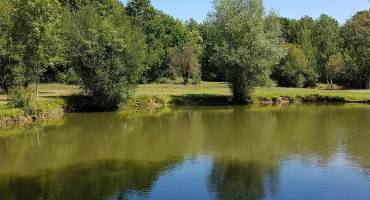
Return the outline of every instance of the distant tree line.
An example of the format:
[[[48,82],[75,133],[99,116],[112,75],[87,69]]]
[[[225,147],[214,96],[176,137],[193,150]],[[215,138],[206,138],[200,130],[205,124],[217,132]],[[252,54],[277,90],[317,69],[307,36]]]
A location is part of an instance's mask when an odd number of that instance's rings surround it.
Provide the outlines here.
[[[155,9],[149,0],[129,0],[126,5],[117,0],[1,0],[0,5],[0,89],[5,92],[18,87],[26,88],[33,82],[36,86],[36,99],[38,95],[38,86],[40,82],[58,82],[70,84],[80,84],[87,96],[93,97],[96,104],[101,106],[116,105],[130,97],[134,90],[136,84],[152,82],[163,83],[181,79],[183,84],[198,83],[202,80],[209,81],[228,81],[234,94],[234,100],[240,103],[248,101],[251,93],[256,86],[271,85],[290,87],[313,87],[318,83],[339,84],[351,88],[368,88],[370,73],[370,11],[360,11],[342,26],[333,18],[323,14],[317,21],[307,16],[297,20],[278,17],[275,13],[265,13],[262,0],[215,0],[213,10],[206,21],[199,24],[193,19],[183,22]]]
[[[279,19],[281,26],[282,36],[285,41],[285,48],[288,50],[286,56],[282,58],[279,64],[273,67],[271,77],[278,86],[291,87],[314,87],[317,83],[338,84],[350,88],[369,88],[370,80],[370,10],[358,12],[343,25],[331,17],[323,14],[316,20],[310,17],[306,16],[298,20],[280,17]],[[208,20],[199,26],[204,40],[204,52],[201,60],[203,80],[216,81],[225,81],[228,79],[223,66],[218,64],[212,57],[215,53],[215,48],[218,44],[217,33],[212,32],[212,28],[215,24]]]

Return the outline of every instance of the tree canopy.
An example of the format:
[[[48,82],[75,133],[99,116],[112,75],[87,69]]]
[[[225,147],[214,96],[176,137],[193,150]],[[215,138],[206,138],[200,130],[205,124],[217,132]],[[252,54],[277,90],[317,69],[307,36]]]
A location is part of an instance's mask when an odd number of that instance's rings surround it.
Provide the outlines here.
[[[216,51],[213,57],[219,64],[225,66],[233,94],[234,101],[238,103],[243,103],[249,100],[254,87],[258,86],[266,82],[269,78],[273,66],[277,64],[284,55],[283,40],[281,36],[281,31],[278,17],[273,12],[266,16],[265,14],[262,0],[216,0],[214,3],[214,11],[209,20],[217,31],[217,41],[215,47]]]

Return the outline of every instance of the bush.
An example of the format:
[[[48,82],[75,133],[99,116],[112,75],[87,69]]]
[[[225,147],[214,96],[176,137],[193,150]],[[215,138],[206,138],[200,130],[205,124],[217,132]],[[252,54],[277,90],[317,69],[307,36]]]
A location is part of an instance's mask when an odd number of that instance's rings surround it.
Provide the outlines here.
[[[68,71],[63,73],[61,72],[57,74],[57,82],[66,84],[71,85],[78,85],[80,81],[80,79],[76,72],[72,69]]]
[[[51,99],[53,100],[37,101],[31,101],[31,103],[24,107],[23,108],[25,115],[38,115],[41,113],[46,113],[52,111],[52,110],[63,106],[64,105],[64,101],[61,99]]]
[[[127,100],[131,95],[142,73],[146,47],[144,37],[139,30],[132,27],[129,20],[124,14],[123,7],[119,6],[115,9],[115,12],[108,16],[104,17],[100,17],[96,9],[92,7],[89,6],[81,8],[76,14],[71,14],[74,27],[72,27],[70,31],[66,30],[66,34],[70,37],[71,46],[74,46],[74,51],[70,52],[75,70],[81,79],[81,85],[84,90],[88,100],[92,100],[91,104],[98,108],[105,109],[117,108],[120,103]]]
[[[309,61],[300,46],[292,44],[287,44],[288,53],[286,57],[282,60],[280,65],[276,66],[273,72],[271,77],[277,82],[279,86],[284,87],[295,87],[299,88],[306,87],[310,87],[314,86],[317,81],[317,75],[314,69],[310,64]]]
[[[49,112],[56,108],[61,107],[65,104],[63,99],[56,99],[37,101],[34,97],[33,93],[29,90],[21,87],[16,87],[18,88],[13,88],[8,95],[9,102],[7,106],[9,106],[8,111],[8,112],[13,111],[10,113],[19,113],[19,111],[23,111],[24,116],[25,115],[37,115],[41,113]]]
[[[197,73],[194,73],[192,77],[191,76],[191,80],[190,83],[194,85],[198,85],[200,84],[202,80],[201,77],[201,73],[199,72],[195,72]]]
[[[5,105],[0,105],[0,119],[5,118],[19,118],[17,117],[23,116],[24,113],[22,109],[11,107],[13,106]]]
[[[24,88],[20,87],[16,87],[12,89],[11,89],[8,95],[9,105],[16,108],[21,108],[28,107],[32,102],[34,98],[32,92]]]

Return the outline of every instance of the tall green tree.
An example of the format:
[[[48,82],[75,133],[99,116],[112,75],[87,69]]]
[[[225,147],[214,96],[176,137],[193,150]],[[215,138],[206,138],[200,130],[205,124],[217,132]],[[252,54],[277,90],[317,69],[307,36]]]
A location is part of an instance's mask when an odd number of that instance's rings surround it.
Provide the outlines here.
[[[310,17],[304,16],[306,17],[301,18],[299,22],[299,30],[297,33],[297,44],[299,44],[305,55],[308,61],[308,67],[313,68],[313,71],[317,71],[317,65],[316,50],[314,46],[314,42],[313,42],[315,39],[313,35],[314,34],[313,32],[315,24],[314,20]]]
[[[233,100],[237,103],[245,103],[249,100],[254,88],[269,79],[271,72],[271,68],[278,63],[285,53],[283,46],[283,40],[281,36],[281,31],[278,17],[273,13],[266,16],[264,11],[263,0],[216,0],[214,3],[214,9],[209,20],[213,23],[218,33],[218,37],[217,50],[214,56],[220,64],[226,67],[228,74],[228,78],[233,94]]]
[[[23,63],[23,49],[21,45],[17,43],[14,32],[14,17],[16,5],[14,0],[4,0],[0,2],[0,90],[7,91],[13,87],[23,85],[24,81],[24,73],[25,69]]]
[[[346,62],[347,67],[346,74],[346,78],[345,84],[350,87],[361,88],[370,88],[370,10],[359,12],[349,20],[346,23],[343,28],[344,47],[345,47],[347,53]]]
[[[82,87],[86,93],[92,100],[92,105],[99,109],[114,109],[122,102],[127,100],[131,95],[142,73],[146,47],[143,34],[136,28],[132,27],[128,18],[124,13],[124,9],[122,4],[116,1],[111,13],[102,17],[96,8],[92,6],[85,6],[80,8],[77,12],[70,15],[65,24],[70,24],[67,31],[66,38],[74,48],[70,53],[72,64],[82,81]]]
[[[334,85],[333,84],[334,80],[341,76],[339,75],[344,72],[345,61],[341,53],[339,51],[337,54],[330,56],[329,60],[328,60],[326,68],[327,70],[328,77],[329,83],[332,89],[334,89]]]
[[[195,50],[195,52],[198,58],[200,58],[202,54],[203,50],[203,43],[204,41],[200,32],[200,29],[198,23],[192,18],[185,22],[185,26],[186,26],[188,32],[187,33],[188,35],[186,40],[186,44],[191,44]]]
[[[64,59],[60,56],[60,52],[63,47],[59,45],[62,44],[60,36],[60,3],[56,0],[20,0],[16,2],[16,6],[14,26],[14,40],[23,47],[23,62],[26,68],[26,77],[29,77],[28,82],[34,81],[36,84],[36,98],[38,98],[40,77],[48,66],[53,66]]]
[[[146,68],[144,75],[144,82],[148,81],[151,82],[157,81],[163,78],[174,78],[174,73],[170,65],[170,57],[169,53],[172,48],[181,46],[187,43],[188,31],[182,22],[155,9],[151,4],[150,0],[129,0],[126,7],[126,12],[130,17],[133,25],[140,27],[145,34],[146,38],[147,50],[145,62]]]
[[[329,76],[327,67],[327,63],[330,57],[340,52],[341,39],[340,34],[340,28],[338,22],[333,18],[323,14],[320,17],[315,26],[314,33],[314,38],[315,45],[317,52],[317,63],[318,69],[320,73],[320,80],[329,83]]]
[[[218,37],[217,31],[214,24],[209,20],[204,22],[200,25],[200,30],[203,41],[203,49],[201,59],[201,64],[202,80],[209,81],[226,81],[226,71],[224,70],[224,66],[220,65],[218,65],[216,60],[214,58],[216,57],[212,56],[216,53],[216,47],[218,43]]]

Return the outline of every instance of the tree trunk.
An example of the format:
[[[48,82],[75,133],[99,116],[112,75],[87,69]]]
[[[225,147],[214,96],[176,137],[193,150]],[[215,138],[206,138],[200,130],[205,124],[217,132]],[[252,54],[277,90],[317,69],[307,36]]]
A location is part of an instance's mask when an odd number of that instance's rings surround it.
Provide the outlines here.
[[[330,78],[330,86],[332,90],[334,89],[333,82],[332,78]]]
[[[36,87],[35,92],[36,102],[38,100],[39,94],[39,78],[38,73],[38,69],[36,66],[35,71]]]
[[[37,77],[36,86],[36,100],[38,100],[39,94],[39,80]]]

